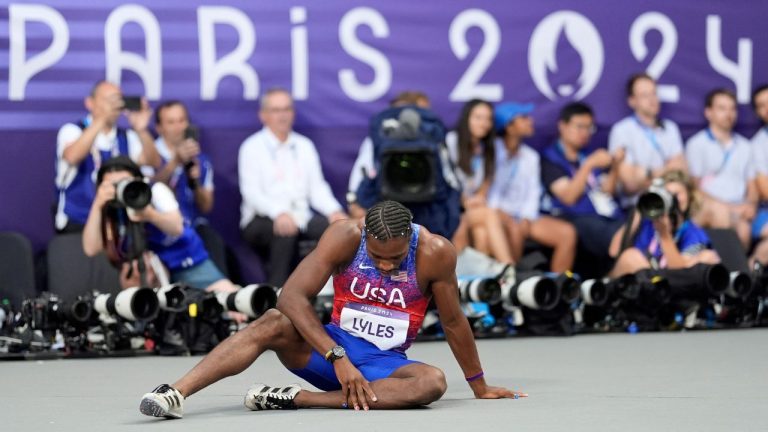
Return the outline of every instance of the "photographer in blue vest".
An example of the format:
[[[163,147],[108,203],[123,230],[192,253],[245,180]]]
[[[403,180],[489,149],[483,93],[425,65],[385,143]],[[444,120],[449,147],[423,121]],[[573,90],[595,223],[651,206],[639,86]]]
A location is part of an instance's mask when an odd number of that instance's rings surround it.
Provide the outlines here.
[[[106,160],[119,155],[127,156],[140,165],[160,167],[160,157],[155,147],[154,139],[147,129],[151,116],[151,110],[146,100],[134,98],[130,105],[126,105],[127,100],[118,86],[106,81],[99,81],[93,87],[89,96],[85,98],[84,103],[89,112],[88,116],[75,123],[67,123],[60,128],[57,138],[57,169],[55,183],[57,191],[57,200],[55,218],[55,228],[58,233],[77,232],[82,231],[96,192],[96,173]],[[116,125],[121,114],[126,115],[132,129],[125,129]]]
[[[117,214],[119,219],[124,213],[134,223],[145,223],[147,248],[157,255],[170,273],[170,282],[181,282],[191,287],[208,291],[227,292],[237,291],[237,287],[223,275],[210,258],[201,240],[189,223],[185,222],[172,191],[164,183],[155,183],[151,185],[151,195],[143,206],[129,204],[126,197],[131,196],[135,201],[138,194],[123,193],[118,195],[118,190],[126,191],[127,187],[119,185],[126,180],[143,181],[143,177],[138,165],[125,156],[119,156],[106,161],[100,168],[97,175],[97,191],[83,231],[83,247],[86,255],[93,256],[105,250],[107,243],[114,244],[114,239],[106,243],[104,234],[111,232],[104,227],[114,222],[108,219],[110,214]],[[119,243],[141,242],[141,239],[121,239]],[[122,267],[125,273],[128,263],[124,262]]]

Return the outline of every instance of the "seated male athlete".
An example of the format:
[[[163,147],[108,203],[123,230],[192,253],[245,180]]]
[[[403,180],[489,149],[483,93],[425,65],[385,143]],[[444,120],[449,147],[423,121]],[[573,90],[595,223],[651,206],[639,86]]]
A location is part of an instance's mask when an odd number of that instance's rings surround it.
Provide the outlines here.
[[[405,408],[428,404],[440,398],[447,389],[444,373],[436,367],[407,359],[405,353],[419,330],[430,298],[434,298],[449,345],[469,384],[477,398],[515,398],[528,395],[486,384],[471,329],[460,307],[455,273],[456,253],[450,242],[411,222],[413,216],[403,205],[385,200],[368,209],[364,224],[354,220],[339,221],[330,226],[313,252],[304,259],[284,285],[276,309],[270,310],[246,328],[223,341],[189,372],[171,386],[164,384],[143,396],[139,409],[145,415],[174,418],[182,418],[184,398],[221,379],[244,371],[267,349],[274,350],[286,368],[324,392],[305,391],[297,385],[278,388],[256,383],[245,395],[245,406],[252,410],[275,409],[293,409],[302,407],[352,408],[356,410]],[[310,302],[331,275],[334,275],[334,308],[331,323],[323,327]]]

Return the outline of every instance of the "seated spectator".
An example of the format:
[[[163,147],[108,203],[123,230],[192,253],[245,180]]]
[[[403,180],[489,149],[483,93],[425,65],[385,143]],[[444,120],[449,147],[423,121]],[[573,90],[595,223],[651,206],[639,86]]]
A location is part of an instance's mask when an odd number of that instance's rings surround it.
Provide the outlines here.
[[[295,115],[292,97],[286,90],[274,89],[263,94],[259,115],[264,127],[246,139],[240,147],[238,159],[239,184],[242,197],[240,226],[245,240],[258,252],[269,257],[268,272],[268,282],[275,286],[282,286],[293,269],[298,256],[298,239],[318,240],[330,223],[347,217],[331,190],[323,175],[318,154],[311,140],[292,130]],[[322,216],[313,213],[313,209],[319,212]]]
[[[632,223],[631,246],[620,254],[615,266],[611,272],[611,277],[617,277],[649,268],[660,269],[674,269],[687,268],[700,263],[715,264],[720,262],[720,258],[714,250],[705,231],[690,218],[696,196],[694,184],[683,171],[669,171],[662,178],[666,189],[675,199],[675,205],[671,212],[654,220],[643,218],[638,211]]]
[[[146,100],[142,98],[140,111],[125,111],[123,97],[119,87],[107,81],[99,81],[93,87],[89,96],[85,98],[84,104],[90,114],[77,122],[64,124],[59,130],[57,137],[57,160],[55,184],[58,192],[55,217],[55,228],[58,233],[81,232],[86,221],[96,192],[95,179],[96,173],[102,164],[110,158],[119,155],[126,155],[139,164],[158,168],[160,164],[160,158],[155,148],[154,139],[147,129],[151,116],[151,110]],[[131,126],[129,130],[117,126],[117,121],[122,112],[126,115]]]
[[[745,249],[749,247],[751,235],[751,222],[755,215],[758,196],[754,181],[755,175],[755,168],[752,162],[752,153],[749,141],[739,134],[733,131],[737,118],[737,102],[734,94],[730,90],[718,89],[707,94],[704,114],[709,124],[707,128],[692,136],[686,143],[686,157],[690,171],[698,188],[703,194],[702,210],[697,217],[697,222],[700,226],[710,228],[730,228],[735,229]]]
[[[553,215],[570,222],[576,227],[580,248],[598,259],[607,260],[609,248],[612,242],[618,242],[614,235],[622,225],[621,212],[613,197],[619,166],[623,159],[624,150],[618,150],[613,158],[605,149],[598,149],[590,153],[583,151],[595,130],[593,111],[588,105],[578,102],[567,104],[561,111],[558,124],[559,140],[543,152],[541,176],[547,194],[542,205]]]
[[[189,224],[185,222],[171,190],[164,183],[153,183],[151,203],[141,210],[128,209],[128,217],[135,222],[146,222],[147,248],[158,256],[170,273],[170,282],[180,282],[194,288],[210,291],[232,292],[238,289],[227,279],[210,259],[201,240]],[[116,208],[116,183],[124,179],[142,179],[142,173],[138,166],[127,157],[119,156],[106,161],[99,169],[96,181],[98,188],[83,233],[83,247],[86,255],[94,256],[104,250],[105,244],[102,234],[105,210]],[[125,263],[124,268],[133,264]]]
[[[495,135],[493,127],[493,108],[489,103],[476,99],[465,103],[455,130],[447,133],[446,142],[451,160],[457,167],[457,175],[462,188],[462,206],[464,210],[457,230],[452,240],[458,251],[469,245],[503,263],[514,263],[502,222],[500,212],[488,206],[488,191],[493,180],[496,160],[494,147]]]
[[[348,184],[347,203],[350,216],[354,218],[361,218],[365,216],[366,210],[356,202],[356,192],[361,183],[366,176],[372,177],[376,175],[373,143],[370,137],[366,136],[360,146],[359,151],[350,173]],[[419,91],[405,91],[398,94],[390,103],[390,107],[395,107],[411,105],[426,109],[430,109],[430,101],[427,95]]]
[[[523,253],[525,240],[529,238],[553,250],[550,267],[553,272],[562,272],[572,269],[575,253],[577,239],[574,227],[570,224],[556,218],[540,214],[539,209],[542,191],[540,176],[540,155],[522,141],[534,135],[534,122],[531,114],[534,108],[533,104],[521,104],[510,102],[495,106],[495,127],[500,136],[496,141],[496,165],[494,179],[489,192],[488,206],[502,210],[502,219],[506,227],[514,260],[519,261]]]
[[[163,166],[154,177],[154,181],[165,183],[173,190],[183,216],[195,229],[204,242],[206,248],[212,259],[222,271],[226,271],[226,249],[223,239],[209,224],[204,215],[210,213],[214,205],[214,173],[212,164],[207,155],[201,152],[198,130],[190,125],[187,107],[181,101],[167,101],[158,106],[155,112],[155,125],[159,136],[156,142],[157,149],[163,161]]]
[[[761,122],[761,127],[752,139],[751,144],[753,165],[755,169],[755,183],[760,205],[751,227],[753,240],[758,242],[750,259],[750,266],[757,260],[763,264],[768,264],[768,85],[760,85],[752,94],[752,106]]]
[[[634,204],[638,194],[650,186],[651,179],[662,176],[666,172],[672,170],[688,170],[683,151],[683,145],[678,126],[672,120],[659,118],[660,106],[655,80],[646,73],[632,75],[628,81],[626,88],[628,106],[633,109],[633,114],[617,122],[612,128],[609,136],[608,147],[610,153],[615,154],[620,148],[625,150],[624,162],[619,166],[619,190],[624,207]]]

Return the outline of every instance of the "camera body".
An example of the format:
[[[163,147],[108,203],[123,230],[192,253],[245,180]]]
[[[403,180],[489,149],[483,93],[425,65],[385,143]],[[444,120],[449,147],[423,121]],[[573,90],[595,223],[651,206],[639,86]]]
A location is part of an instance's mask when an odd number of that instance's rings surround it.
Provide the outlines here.
[[[123,108],[129,111],[140,111],[141,109],[142,101],[140,96],[123,96]]]
[[[652,220],[657,219],[665,215],[669,215],[678,208],[677,201],[674,195],[666,190],[664,181],[659,178],[655,178],[652,182],[648,189],[639,196],[637,204],[637,209],[643,217]]]
[[[144,180],[132,178],[126,178],[115,183],[115,187],[116,191],[115,200],[122,205],[126,207],[138,210],[145,208],[146,206],[150,204],[152,197],[151,186],[146,182]]]

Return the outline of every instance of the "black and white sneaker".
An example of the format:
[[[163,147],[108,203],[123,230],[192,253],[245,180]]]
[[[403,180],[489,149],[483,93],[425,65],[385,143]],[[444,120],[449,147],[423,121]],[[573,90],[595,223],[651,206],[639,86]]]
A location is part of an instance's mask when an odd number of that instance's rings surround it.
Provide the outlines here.
[[[246,407],[252,410],[278,410],[297,409],[294,399],[301,389],[298,384],[294,384],[284,387],[270,387],[264,384],[258,383],[252,386],[246,394],[244,403]]]
[[[183,404],[184,398],[180,392],[174,388],[166,384],[162,384],[151,392],[145,394],[142,398],[140,405],[140,412],[145,415],[149,416],[171,418],[182,418],[183,412]]]

